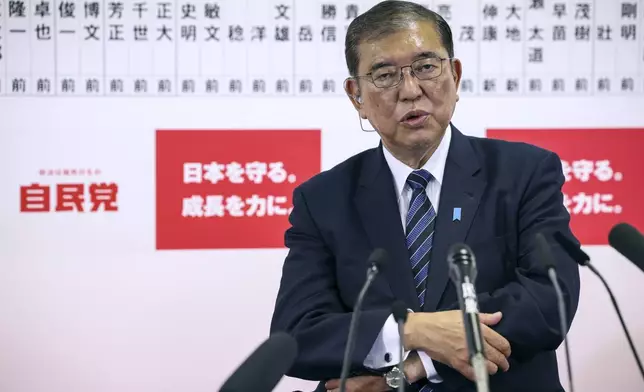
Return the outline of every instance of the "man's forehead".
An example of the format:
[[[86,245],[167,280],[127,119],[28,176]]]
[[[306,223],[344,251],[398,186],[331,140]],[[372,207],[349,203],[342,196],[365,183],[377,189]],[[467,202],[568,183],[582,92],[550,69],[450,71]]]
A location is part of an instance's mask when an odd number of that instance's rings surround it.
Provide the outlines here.
[[[396,64],[400,62],[408,62],[420,57],[446,57],[446,51],[442,45],[442,41],[434,25],[429,22],[410,23],[409,27],[373,40],[362,43],[359,48],[360,56],[360,68],[364,71],[369,71],[372,67],[378,63],[387,63]]]

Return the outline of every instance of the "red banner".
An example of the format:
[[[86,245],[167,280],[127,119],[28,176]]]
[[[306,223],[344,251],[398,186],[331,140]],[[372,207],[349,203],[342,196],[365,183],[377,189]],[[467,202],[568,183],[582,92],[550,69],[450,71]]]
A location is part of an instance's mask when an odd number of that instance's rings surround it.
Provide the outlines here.
[[[292,193],[295,187],[321,171],[321,132],[316,130],[158,130],[156,136],[156,249],[224,249],[279,248],[284,246],[284,231],[289,227],[288,216],[292,206]]]
[[[571,215],[571,226],[574,233],[584,245],[608,245],[608,232],[618,222],[628,222],[641,230],[644,229],[644,186],[641,181],[644,164],[644,157],[641,150],[644,145],[644,129],[487,129],[487,136],[491,138],[525,142],[545,148],[558,154],[561,160],[566,182],[563,188],[565,205]]]

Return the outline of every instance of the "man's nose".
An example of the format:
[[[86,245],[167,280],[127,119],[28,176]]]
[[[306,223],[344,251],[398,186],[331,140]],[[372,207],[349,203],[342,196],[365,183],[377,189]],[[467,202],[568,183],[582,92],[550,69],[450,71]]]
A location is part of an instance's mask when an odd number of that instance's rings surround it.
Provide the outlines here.
[[[420,88],[419,81],[414,75],[410,67],[406,67],[401,70],[401,75],[402,79],[400,87],[400,100],[415,100],[419,98],[422,94],[422,89]]]

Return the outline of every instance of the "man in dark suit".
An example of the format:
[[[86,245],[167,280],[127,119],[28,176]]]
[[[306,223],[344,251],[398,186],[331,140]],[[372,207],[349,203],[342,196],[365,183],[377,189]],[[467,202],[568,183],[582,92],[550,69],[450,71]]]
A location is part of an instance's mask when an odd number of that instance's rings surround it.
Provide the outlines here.
[[[525,144],[464,136],[451,122],[462,72],[461,62],[454,58],[451,29],[439,15],[413,3],[386,0],[352,21],[347,33],[345,53],[350,74],[344,86],[361,119],[368,119],[381,137],[381,145],[357,155],[300,185],[294,192],[293,209],[285,239],[288,251],[270,330],[292,333],[299,345],[299,355],[288,376],[319,381],[318,391],[337,390],[353,306],[366,277],[367,259],[374,248],[384,248],[391,259],[376,278],[365,299],[351,365],[352,377],[348,383],[349,391],[384,392],[401,381],[410,384],[409,390],[432,391],[475,391],[473,370],[468,362],[468,352],[455,287],[449,282],[446,258],[450,244],[467,242],[476,256],[478,275],[476,282],[491,390],[495,392],[562,392],[555,352],[561,341],[556,297],[542,262],[534,253],[534,237],[540,232],[549,237],[556,230],[573,239],[561,189],[564,182],[560,159],[553,153]],[[558,247],[553,248],[570,324],[577,308],[579,293],[579,268]],[[404,369],[398,369],[398,330],[390,312],[393,301],[403,300],[411,312],[404,328]]]

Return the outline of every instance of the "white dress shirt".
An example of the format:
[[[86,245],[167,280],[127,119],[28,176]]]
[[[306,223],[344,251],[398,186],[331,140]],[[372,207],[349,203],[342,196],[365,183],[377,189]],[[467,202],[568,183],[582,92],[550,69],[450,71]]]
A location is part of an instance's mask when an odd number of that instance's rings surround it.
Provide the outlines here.
[[[399,351],[399,333],[397,324],[391,314],[379,334],[364,362],[365,366],[372,369],[377,369],[397,364],[400,358]],[[428,171],[433,177],[426,188],[427,195],[437,214],[439,205],[440,192],[444,174],[446,162],[452,135],[451,125],[447,129],[438,147],[422,168]],[[392,174],[398,199],[401,222],[405,231],[406,217],[412,193],[412,189],[406,183],[408,177],[415,169],[406,165],[393,156],[383,145],[384,156]],[[424,352],[418,351],[429,381],[436,383],[443,382],[436,370],[430,357]],[[409,260],[397,260],[394,262],[409,262]],[[410,352],[406,351],[404,355],[405,359]]]

